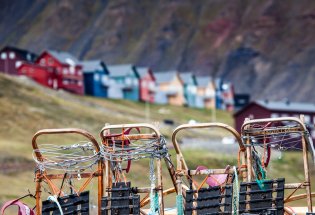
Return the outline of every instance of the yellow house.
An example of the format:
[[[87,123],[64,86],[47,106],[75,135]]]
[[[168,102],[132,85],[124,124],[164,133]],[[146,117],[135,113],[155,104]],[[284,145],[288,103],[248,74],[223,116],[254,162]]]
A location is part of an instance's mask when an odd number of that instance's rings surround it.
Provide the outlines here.
[[[181,106],[185,103],[184,92],[183,83],[177,71],[165,71],[167,72],[162,72],[154,73],[154,75],[156,82],[157,86],[157,90],[155,100],[156,103],[163,104],[167,104]]]
[[[216,107],[215,100],[215,85],[211,77],[209,76],[198,76],[196,77],[197,87],[197,91],[196,106],[200,108],[204,108],[211,109]]]

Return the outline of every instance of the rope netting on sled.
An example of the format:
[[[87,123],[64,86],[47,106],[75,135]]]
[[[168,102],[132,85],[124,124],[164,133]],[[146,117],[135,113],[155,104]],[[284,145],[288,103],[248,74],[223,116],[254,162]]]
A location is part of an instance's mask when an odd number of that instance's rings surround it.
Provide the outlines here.
[[[168,151],[166,145],[166,141],[164,137],[160,136],[159,138],[151,139],[145,139],[131,140],[126,137],[122,140],[116,141],[118,140],[112,139],[108,144],[103,144],[102,149],[102,155],[105,160],[112,161],[131,161],[138,160],[146,158],[161,158],[166,155]]]
[[[45,169],[62,170],[68,172],[81,172],[85,170],[90,168],[97,163],[101,156],[101,152],[96,152],[95,148],[91,142],[85,141],[81,141],[74,144],[63,145],[45,144],[40,144],[40,148],[33,150],[33,158],[36,163],[40,169]],[[36,157],[36,153],[41,153],[41,158]]]
[[[309,181],[308,173],[309,169],[307,161],[308,151],[312,156],[314,161],[315,152],[313,143],[310,132],[303,121],[303,116],[301,119],[292,117],[285,117],[281,118],[275,118],[252,120],[246,120],[242,127],[242,137],[246,147],[251,147],[251,155],[250,159],[254,174],[255,179],[258,185],[261,189],[265,189],[264,182],[267,178],[267,168],[271,159],[271,154],[276,154],[278,158],[282,158],[282,152],[291,151],[303,151],[304,162],[303,160],[305,176],[305,182]]]
[[[309,131],[302,126],[299,122],[291,120],[284,120],[282,121],[257,122],[248,125],[243,128],[242,135],[245,144],[248,144],[253,147],[254,153],[258,154],[262,159],[262,165],[268,166],[269,161],[271,152],[271,148],[281,152],[286,151],[298,151],[303,150],[302,141],[306,141],[308,148],[314,158],[315,153],[314,146]]]

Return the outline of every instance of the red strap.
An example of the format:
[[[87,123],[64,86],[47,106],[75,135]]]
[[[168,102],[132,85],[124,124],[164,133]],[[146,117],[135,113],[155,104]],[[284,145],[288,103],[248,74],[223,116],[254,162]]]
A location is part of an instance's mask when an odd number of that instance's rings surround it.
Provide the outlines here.
[[[138,127],[133,127],[129,128],[123,132],[119,134],[112,134],[106,135],[106,138],[110,138],[117,137],[124,135],[127,135],[131,133],[129,132],[133,129],[135,129],[139,132],[137,133],[140,133],[140,128]],[[131,165],[131,160],[128,160],[127,163],[127,167],[123,169],[124,171],[125,169],[126,173],[128,173],[130,169]],[[128,140],[122,140],[124,141],[123,144],[128,146],[130,143],[130,141]]]
[[[14,205],[18,206],[19,210],[18,211],[18,215],[35,215],[35,212],[31,209],[25,204],[17,200],[12,200],[7,202],[6,202],[1,209],[1,215],[4,215],[4,211],[9,207]]]
[[[127,174],[129,172],[131,165],[131,160],[128,160],[127,165],[128,166],[124,169],[122,170],[125,170]],[[130,128],[126,130],[124,134],[128,135],[133,128]],[[139,132],[137,133],[140,133],[140,129],[137,127],[134,128]],[[128,139],[126,142],[126,145],[129,145],[130,143],[130,142]]]

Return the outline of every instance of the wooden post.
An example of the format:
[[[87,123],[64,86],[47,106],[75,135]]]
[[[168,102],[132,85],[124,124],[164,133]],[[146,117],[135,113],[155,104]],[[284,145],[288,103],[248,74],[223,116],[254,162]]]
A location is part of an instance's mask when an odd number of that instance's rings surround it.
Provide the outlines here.
[[[248,175],[247,173],[248,177],[247,178],[248,182],[251,182],[252,180],[252,152],[251,148],[250,143],[249,135],[245,136],[247,137],[246,142],[246,149],[247,165],[247,169]],[[247,118],[245,119],[245,123],[251,119]],[[249,125],[247,125],[245,129],[247,129]]]
[[[246,151],[242,152],[241,153],[241,166],[239,171],[241,172],[239,173],[242,173],[243,182],[247,182],[248,180],[247,176],[248,172],[248,167],[246,161]]]
[[[39,171],[41,170],[37,170],[36,177],[36,195],[35,193],[36,197],[36,215],[40,215],[42,214],[41,207],[42,209],[41,200],[41,179],[39,175],[40,175]]]
[[[306,143],[305,136],[302,136],[302,140],[303,154],[304,170],[305,176],[305,182],[307,183],[305,186],[307,197],[308,212],[312,212],[312,203],[311,188],[311,184],[309,172],[308,159],[308,147]],[[300,115],[300,118],[303,123],[304,123],[304,115]],[[306,135],[305,133],[304,135]]]
[[[102,164],[102,160],[99,160],[98,165],[98,175],[99,173],[98,178],[98,215],[101,215],[101,202],[103,195],[103,167],[104,165]]]

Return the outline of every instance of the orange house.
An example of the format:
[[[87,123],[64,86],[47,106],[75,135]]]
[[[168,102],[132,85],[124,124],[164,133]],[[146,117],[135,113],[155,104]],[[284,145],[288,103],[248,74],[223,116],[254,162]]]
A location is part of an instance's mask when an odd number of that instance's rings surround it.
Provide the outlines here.
[[[154,73],[154,78],[155,76],[157,86],[157,90],[155,100],[156,103],[163,104],[168,104],[172,105],[181,106],[185,103],[183,82],[180,77],[177,71],[165,71],[167,72],[162,72]]]
[[[202,108],[211,109],[216,107],[215,98],[215,86],[213,81],[211,77],[209,76],[198,76],[196,77],[197,87],[197,91],[196,106],[200,108]]]

